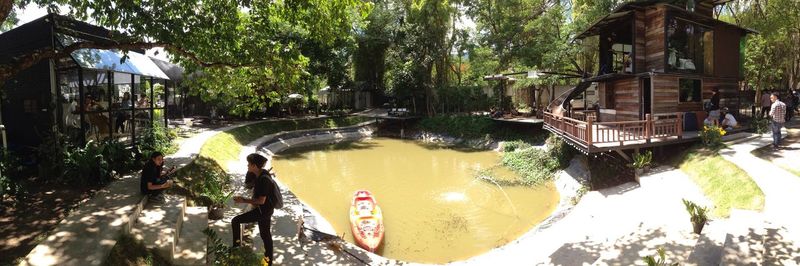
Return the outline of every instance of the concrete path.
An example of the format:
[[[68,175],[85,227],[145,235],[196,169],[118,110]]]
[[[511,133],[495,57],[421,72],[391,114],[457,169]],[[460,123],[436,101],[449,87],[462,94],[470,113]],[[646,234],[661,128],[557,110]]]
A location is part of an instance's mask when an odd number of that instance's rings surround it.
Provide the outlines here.
[[[722,222],[711,221],[701,238],[691,234],[691,225],[681,199],[686,199],[708,206],[710,202],[688,176],[679,170],[666,167],[658,167],[650,174],[641,178],[641,184],[629,183],[616,187],[587,193],[571,212],[558,222],[543,230],[528,233],[516,241],[510,244],[462,262],[452,263],[456,265],[625,265],[641,264],[641,256],[653,254],[658,247],[665,247],[669,257],[686,261],[695,249],[702,249],[710,244],[721,245],[724,240],[725,235],[713,229]],[[706,254],[720,251],[707,248]]]
[[[135,220],[143,198],[139,190],[139,172],[132,174],[126,175],[98,191],[95,196],[74,210],[51,232],[49,236],[38,245],[26,256],[20,265],[100,265],[104,262],[110,251],[116,243],[116,239],[120,234],[131,230],[131,222]],[[182,167],[191,162],[199,152],[202,145],[208,138],[220,132],[259,121],[205,131],[184,141],[177,152],[166,157],[166,165]]]
[[[365,251],[353,245],[330,236],[336,234],[331,225],[324,220],[318,213],[300,200],[280,182],[278,172],[278,182],[283,196],[284,208],[275,211],[272,217],[272,235],[276,265],[392,265],[400,263]],[[224,243],[232,243],[232,237],[230,220],[236,215],[243,213],[250,207],[246,204],[235,204],[231,201],[228,205],[223,219],[215,221],[210,221],[210,227],[217,231]],[[357,139],[369,136],[372,132],[347,133],[335,132],[323,136],[311,134],[313,130],[303,130],[310,135],[288,139],[282,139],[273,144],[279,146],[290,146],[336,138],[352,138]],[[243,163],[237,167],[229,167],[228,172],[234,176],[232,187],[237,189],[236,195],[250,196],[250,192],[244,189],[244,176],[246,172],[245,164]],[[240,162],[245,162],[247,155],[256,152],[258,147],[267,141],[283,133],[277,133],[260,138],[243,147],[240,156]],[[252,244],[257,253],[262,253],[264,244],[260,238],[258,228],[252,225]],[[304,221],[303,226],[327,233],[319,234],[311,238],[324,238],[312,240],[303,233],[304,229],[300,228],[300,221]],[[324,129],[325,132],[337,131],[333,129]]]
[[[757,149],[771,145],[772,139],[768,133],[747,142],[732,145],[720,152],[723,158],[735,164],[747,172],[761,189],[765,196],[765,205],[762,215],[764,220],[773,226],[786,228],[787,233],[783,236],[794,243],[794,249],[800,249],[800,220],[797,215],[798,207],[800,200],[800,177],[793,174],[763,159],[756,157],[752,152]],[[800,163],[796,157],[794,163]]]

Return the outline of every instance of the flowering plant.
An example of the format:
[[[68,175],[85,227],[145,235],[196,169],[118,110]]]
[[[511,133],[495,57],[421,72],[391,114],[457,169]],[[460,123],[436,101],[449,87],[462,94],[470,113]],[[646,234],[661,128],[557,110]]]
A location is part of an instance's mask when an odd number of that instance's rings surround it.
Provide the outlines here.
[[[727,132],[722,128],[713,124],[712,126],[704,126],[703,130],[700,133],[700,137],[704,145],[708,147],[719,147],[722,143],[722,138]]]

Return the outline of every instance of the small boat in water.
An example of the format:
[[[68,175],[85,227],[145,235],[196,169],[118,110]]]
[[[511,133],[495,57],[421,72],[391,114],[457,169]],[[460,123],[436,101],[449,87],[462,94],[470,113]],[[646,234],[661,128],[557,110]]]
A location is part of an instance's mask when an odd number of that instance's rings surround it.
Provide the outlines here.
[[[350,208],[350,218],[352,233],[357,244],[368,251],[375,253],[382,241],[384,236],[384,232],[383,219],[381,210],[378,206],[376,201],[370,192],[365,190],[360,190],[355,193]]]

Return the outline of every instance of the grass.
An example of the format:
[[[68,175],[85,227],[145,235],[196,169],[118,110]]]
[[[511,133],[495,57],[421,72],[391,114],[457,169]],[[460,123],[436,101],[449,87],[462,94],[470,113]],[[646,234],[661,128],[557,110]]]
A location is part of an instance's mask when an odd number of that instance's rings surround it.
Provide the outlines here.
[[[289,131],[320,128],[329,128],[350,126],[367,121],[372,120],[370,118],[358,117],[337,117],[335,118],[322,118],[302,120],[293,120],[267,121],[236,128],[228,131],[222,132],[210,138],[201,149],[200,154],[214,161],[222,167],[226,167],[232,162],[236,162],[243,146],[263,136],[284,131]]]
[[[714,151],[709,150],[697,147],[694,147],[680,157],[678,164],[679,168],[687,174],[703,191],[706,196],[711,199],[715,206],[711,213],[714,217],[729,217],[731,208],[753,210],[759,210],[763,209],[765,200],[763,192],[761,190],[748,174],[734,164],[726,160]]]
[[[145,247],[144,244],[127,234],[123,234],[117,239],[117,243],[112,249],[108,258],[104,263],[104,265],[123,266],[138,266],[161,265],[172,265],[169,261],[150,250]]]

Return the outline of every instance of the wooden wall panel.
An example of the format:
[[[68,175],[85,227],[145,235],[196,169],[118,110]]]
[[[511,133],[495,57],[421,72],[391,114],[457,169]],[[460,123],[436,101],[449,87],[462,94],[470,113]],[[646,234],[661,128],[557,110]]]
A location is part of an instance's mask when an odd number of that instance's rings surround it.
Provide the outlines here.
[[[739,50],[739,44],[741,36],[741,32],[734,28],[724,25],[720,25],[714,28],[714,76],[718,77],[739,79],[739,59],[740,55]]]
[[[712,95],[712,88],[719,88],[720,92],[720,103],[721,107],[728,107],[735,110],[739,105],[737,83],[736,79],[726,78],[703,77],[688,75],[678,75],[660,74],[653,77],[653,112],[657,114],[666,113],[703,111],[703,102],[709,101]],[[679,82],[680,78],[697,79],[702,79],[702,102],[679,102]]]
[[[634,30],[635,30],[634,34],[635,38],[634,43],[634,48],[635,52],[634,57],[634,73],[640,73],[649,71],[646,64],[646,35],[647,31],[646,22],[646,16],[645,11],[641,10],[636,10],[634,17]]]
[[[617,121],[622,121],[639,120],[640,98],[639,79],[637,76],[632,78],[622,79],[609,82],[609,85],[614,87],[615,104],[616,116]]]
[[[661,114],[674,113],[678,111],[679,94],[678,87],[678,81],[676,77],[663,75],[656,75],[651,77],[653,84],[652,86],[653,90],[653,114]]]
[[[646,40],[645,44],[646,60],[646,71],[664,72],[665,56],[665,38],[664,34],[665,8],[664,6],[659,6],[646,9],[646,30]]]

